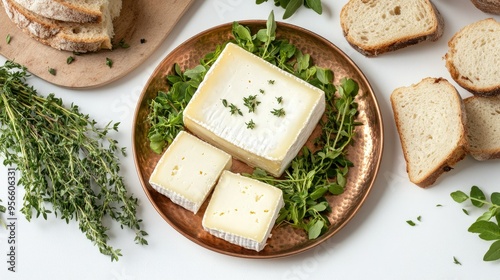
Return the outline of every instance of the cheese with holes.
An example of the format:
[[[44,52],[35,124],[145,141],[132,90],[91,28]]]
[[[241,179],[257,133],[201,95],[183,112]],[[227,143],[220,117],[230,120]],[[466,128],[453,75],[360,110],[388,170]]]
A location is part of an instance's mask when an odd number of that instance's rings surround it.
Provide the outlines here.
[[[171,201],[197,214],[197,212],[215,185],[219,177],[223,170],[230,169],[232,162],[231,156],[225,152],[209,144],[186,132],[181,131],[164,153],[154,169],[149,181],[151,185],[155,190],[171,199]]]
[[[324,113],[325,107],[325,95],[323,91],[286,72],[230,42],[224,49],[206,75],[184,111],[183,120],[187,129],[202,139],[224,150],[236,158],[253,167],[260,167],[276,177],[280,176],[305,143]]]
[[[284,204],[282,191],[275,187],[265,183],[227,171],[223,171],[218,183],[214,189],[212,196],[209,202],[202,221],[203,228],[211,234],[227,241],[245,248],[260,251],[265,247],[268,238],[278,216],[280,210]]]

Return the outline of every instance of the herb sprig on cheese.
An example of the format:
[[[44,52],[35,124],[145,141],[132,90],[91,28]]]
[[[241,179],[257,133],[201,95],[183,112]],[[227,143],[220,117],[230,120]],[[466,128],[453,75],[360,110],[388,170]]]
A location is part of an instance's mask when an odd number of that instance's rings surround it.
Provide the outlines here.
[[[190,100],[208,70],[218,57],[227,43],[231,42],[311,84],[325,91],[327,105],[325,116],[321,122],[322,132],[316,143],[315,150],[304,148],[302,153],[294,159],[282,178],[276,178],[257,168],[254,173],[245,175],[273,185],[283,190],[285,203],[276,223],[288,223],[307,231],[310,239],[316,238],[326,231],[330,224],[325,215],[330,208],[325,197],[326,193],[341,194],[346,186],[348,169],[353,165],[347,158],[346,147],[352,142],[355,132],[357,109],[357,104],[354,99],[358,91],[358,84],[351,79],[343,79],[340,85],[333,85],[333,71],[313,65],[310,55],[302,53],[297,47],[286,40],[276,38],[276,24],[272,11],[264,28],[253,35],[248,27],[235,22],[232,27],[233,39],[218,46],[214,51],[207,54],[195,68],[181,71],[178,65],[174,65],[174,73],[166,77],[170,87],[168,92],[160,92],[152,102],[149,117],[151,127],[148,135],[151,147],[156,153],[161,153],[183,127],[182,118],[182,111]],[[287,96],[276,99],[275,109],[271,113],[279,118],[287,114],[281,107]],[[234,108],[232,101],[223,99],[221,103],[237,116],[251,114],[246,112],[243,114],[239,108]],[[258,95],[245,100],[245,106],[250,110],[258,110]],[[248,129],[252,129],[259,124],[248,118],[245,122]],[[268,80],[270,86],[275,80]],[[265,94],[265,90],[260,90],[260,94]]]

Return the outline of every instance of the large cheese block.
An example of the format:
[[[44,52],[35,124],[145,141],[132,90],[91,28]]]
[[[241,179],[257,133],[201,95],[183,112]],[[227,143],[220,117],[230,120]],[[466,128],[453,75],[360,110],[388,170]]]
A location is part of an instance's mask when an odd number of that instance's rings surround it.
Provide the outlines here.
[[[197,212],[215,185],[219,177],[223,170],[230,169],[232,162],[231,156],[225,152],[209,144],[186,132],[181,131],[161,157],[149,179],[151,185],[155,190],[171,199],[175,203],[197,214]]]
[[[202,139],[224,150],[252,167],[260,167],[276,177],[280,176],[305,143],[324,113],[325,107],[325,95],[323,91],[284,71],[234,44],[230,43],[226,46],[201,83],[184,111],[183,120],[187,129]]]
[[[280,210],[284,206],[282,190],[265,183],[224,170],[215,188],[202,220],[202,225],[205,230],[212,234],[229,242],[251,250],[261,251],[264,247],[277,218]]]

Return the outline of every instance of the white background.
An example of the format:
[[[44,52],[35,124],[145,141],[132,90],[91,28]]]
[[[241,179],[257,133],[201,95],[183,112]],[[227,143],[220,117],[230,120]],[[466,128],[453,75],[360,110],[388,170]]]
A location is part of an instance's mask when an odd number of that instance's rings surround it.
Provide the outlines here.
[[[467,232],[468,227],[481,212],[472,207],[455,203],[450,197],[450,193],[458,189],[466,191],[473,185],[479,185],[488,195],[500,189],[500,161],[478,162],[468,157],[456,165],[455,169],[441,177],[432,188],[422,189],[409,183],[388,97],[395,88],[416,83],[426,77],[443,77],[453,82],[442,58],[447,51],[447,43],[453,34],[465,25],[492,16],[499,22],[500,16],[487,15],[478,10],[467,0],[433,0],[445,20],[444,36],[438,42],[427,42],[373,58],[367,58],[353,50],[343,38],[339,22],[339,13],[346,0],[323,0],[324,13],[320,16],[307,9],[301,9],[286,22],[307,28],[330,40],[351,57],[368,78],[377,96],[385,126],[385,145],[382,163],[375,185],[361,209],[343,229],[326,242],[304,253],[286,258],[259,260],[231,257],[210,251],[186,239],[167,224],[148,201],[135,172],[131,141],[132,123],[136,103],[148,78],[163,58],[183,41],[212,26],[237,20],[258,19],[265,20],[273,8],[278,21],[284,12],[274,7],[273,0],[257,6],[254,0],[209,0],[194,3],[159,49],[138,68],[120,80],[93,90],[74,90],[55,86],[35,77],[28,80],[42,94],[55,93],[68,104],[75,102],[83,111],[103,125],[111,120],[122,122],[117,137],[121,145],[127,147],[129,155],[122,160],[122,171],[130,191],[140,199],[139,216],[144,219],[143,227],[149,234],[149,246],[136,245],[133,241],[134,235],[129,231],[111,227],[111,245],[122,249],[123,257],[117,262],[111,262],[109,258],[100,254],[79,230],[76,223],[67,224],[57,218],[37,219],[28,222],[18,212],[17,250],[17,273],[7,272],[7,231],[0,229],[0,279],[202,279],[464,279],[498,279],[500,262],[483,262],[482,258],[491,243],[479,239],[477,235]],[[0,172],[0,200],[6,201],[7,170],[3,166]],[[419,215],[422,220],[413,228],[405,220],[416,220]],[[465,98],[471,94],[457,86],[458,91]],[[463,214],[462,208],[469,209],[470,216]],[[453,257],[457,258],[463,265],[454,264]],[[18,194],[18,203],[22,198],[21,190]],[[6,58],[0,57],[1,64]]]

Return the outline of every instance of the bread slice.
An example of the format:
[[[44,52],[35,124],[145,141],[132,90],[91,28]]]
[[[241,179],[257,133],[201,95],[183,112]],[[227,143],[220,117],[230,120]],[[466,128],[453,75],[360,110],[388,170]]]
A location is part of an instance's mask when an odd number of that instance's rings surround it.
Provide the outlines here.
[[[500,158],[500,97],[485,97],[474,96],[464,99],[467,118],[467,125],[468,153],[477,160],[481,161]]]
[[[471,0],[472,3],[480,10],[486,13],[488,13],[500,15],[500,0]]]
[[[95,0],[91,1],[87,0],[14,0],[16,3],[35,14],[48,18],[63,21],[85,23],[98,23],[103,21],[106,16],[103,12],[109,7],[111,18],[117,17],[120,13],[122,2],[121,0]]]
[[[395,50],[419,43],[426,40],[435,41],[443,35],[444,21],[441,15],[435,6],[428,0],[351,0],[341,9],[340,21],[344,36],[350,45],[365,56],[376,56],[380,54]]]
[[[406,168],[410,181],[423,188],[428,187],[434,183],[441,174],[451,170],[454,165],[466,156],[466,118],[463,100],[453,85],[443,78],[426,78],[418,83],[407,87],[401,87],[394,90],[390,97],[395,121],[406,162]]]
[[[485,96],[496,95],[500,95],[500,23],[492,18],[488,18],[468,25],[463,28],[454,35],[448,43],[449,48],[444,57],[446,66],[452,77],[459,85],[473,94]]]
[[[13,0],[2,0],[5,9],[10,19],[20,28],[26,33],[37,40],[54,48],[61,50],[81,52],[90,52],[97,51],[101,49],[112,49],[112,44],[111,40],[114,34],[113,25],[108,4],[103,5],[103,13],[104,17],[101,23],[78,23],[66,22],[50,19],[32,12],[26,9]]]

